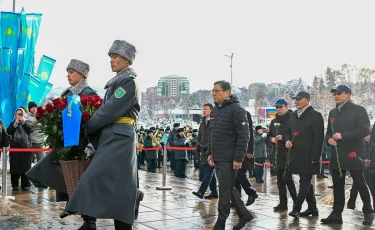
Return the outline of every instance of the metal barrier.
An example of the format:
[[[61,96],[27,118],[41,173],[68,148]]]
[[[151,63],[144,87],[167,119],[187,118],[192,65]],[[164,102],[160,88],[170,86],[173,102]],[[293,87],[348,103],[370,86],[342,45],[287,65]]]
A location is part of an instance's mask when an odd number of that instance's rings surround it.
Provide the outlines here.
[[[172,188],[171,186],[167,186],[166,183],[167,166],[167,147],[168,146],[164,145],[163,154],[163,167],[162,182],[162,186],[160,187],[156,187],[157,190],[171,190]]]

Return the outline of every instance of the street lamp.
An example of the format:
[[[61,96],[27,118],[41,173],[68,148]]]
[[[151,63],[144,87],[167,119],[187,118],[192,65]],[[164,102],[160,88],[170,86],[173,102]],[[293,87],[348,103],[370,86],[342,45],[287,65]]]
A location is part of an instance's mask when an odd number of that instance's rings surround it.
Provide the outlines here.
[[[233,54],[232,52],[231,56],[227,55],[223,55],[230,58],[231,60],[230,69],[231,67],[231,85],[233,85],[233,77],[232,66]]]

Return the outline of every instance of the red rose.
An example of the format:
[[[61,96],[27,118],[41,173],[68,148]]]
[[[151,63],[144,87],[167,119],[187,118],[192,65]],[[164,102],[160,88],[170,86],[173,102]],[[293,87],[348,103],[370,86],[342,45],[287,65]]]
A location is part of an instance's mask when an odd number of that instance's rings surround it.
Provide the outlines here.
[[[38,121],[43,117],[41,115],[37,114],[36,117],[37,121]]]
[[[356,152],[354,151],[350,153],[349,153],[348,157],[351,158],[356,158],[357,156]]]
[[[88,104],[88,99],[86,98],[81,98],[81,103],[83,106],[87,106]]]
[[[101,105],[100,103],[96,103],[95,106],[96,109],[98,109],[102,106]]]
[[[101,97],[99,101],[100,103],[101,105],[103,101],[103,100]]]
[[[95,102],[91,100],[88,100],[87,103],[88,106],[91,106],[95,104]]]
[[[45,110],[44,111],[43,106],[42,108],[41,106],[37,108],[37,114],[41,115],[44,114]]]
[[[61,98],[58,98],[53,100],[53,105],[57,107],[59,107],[59,106],[62,102]]]
[[[296,138],[299,134],[298,132],[294,132],[293,134]]]
[[[88,121],[90,118],[90,113],[86,111],[85,110],[82,114],[82,118],[84,121]]]
[[[52,113],[54,109],[52,104],[47,104],[45,109],[48,113]]]
[[[81,101],[83,99],[87,99],[87,96],[82,94],[80,96]]]
[[[336,120],[333,118],[329,118],[330,121],[333,122]]]
[[[59,105],[59,110],[62,111],[67,107],[67,104],[63,103]]]

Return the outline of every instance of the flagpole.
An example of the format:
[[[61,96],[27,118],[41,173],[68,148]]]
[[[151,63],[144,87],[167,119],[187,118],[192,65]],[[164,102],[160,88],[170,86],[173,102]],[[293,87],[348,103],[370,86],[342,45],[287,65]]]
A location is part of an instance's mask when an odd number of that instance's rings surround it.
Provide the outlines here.
[[[16,0],[13,0],[13,13],[15,13]]]

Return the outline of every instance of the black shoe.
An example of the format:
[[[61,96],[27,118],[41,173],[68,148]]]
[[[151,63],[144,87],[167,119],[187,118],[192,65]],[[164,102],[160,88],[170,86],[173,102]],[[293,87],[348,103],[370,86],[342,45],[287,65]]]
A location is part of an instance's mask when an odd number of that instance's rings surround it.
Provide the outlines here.
[[[13,187],[12,191],[18,191],[19,189],[19,187]]]
[[[256,198],[258,198],[258,194],[255,193],[254,195],[248,196],[248,199],[246,203],[246,206],[249,206],[254,203]]]
[[[349,200],[347,204],[347,208],[350,209],[354,210],[355,208],[355,202]]]
[[[324,224],[342,224],[343,222],[342,217],[337,215],[333,213],[331,213],[327,218],[323,219],[321,219],[321,222]]]
[[[135,218],[133,219],[137,220],[139,212],[139,207],[140,203],[143,199],[144,197],[144,193],[139,190],[137,190],[137,197],[136,201],[135,214]]]
[[[299,218],[300,213],[296,211],[292,210],[294,211],[292,211],[287,215],[294,217],[295,218]]]
[[[65,209],[64,209],[59,216],[60,216],[61,220],[62,219],[70,215],[75,214],[75,212],[66,211]]]
[[[275,211],[284,211],[288,209],[289,208],[285,205],[284,205],[279,204],[272,209]]]
[[[29,188],[27,187],[22,187],[22,189],[21,187],[22,191],[29,191]]]
[[[218,195],[216,194],[211,194],[213,193],[210,194],[206,196],[203,197],[206,199],[217,199],[218,197]]]
[[[84,222],[83,225],[77,230],[94,230],[98,229],[96,227],[96,223],[92,223]]]
[[[317,209],[315,210],[310,210],[309,209],[305,210],[306,211],[300,213],[300,216],[306,217],[311,215],[312,216],[317,217],[315,216],[319,216],[319,213]]]
[[[200,192],[193,192],[191,193],[201,199],[203,199],[204,196],[205,195]]]
[[[242,229],[245,225],[253,219],[253,217],[249,212],[249,215],[245,217],[240,217],[238,222],[234,227],[233,225],[233,230],[238,230]]]
[[[370,213],[365,213],[364,216],[364,222],[363,220],[362,224],[365,225],[371,226],[373,222],[374,218],[373,213],[369,212]]]

